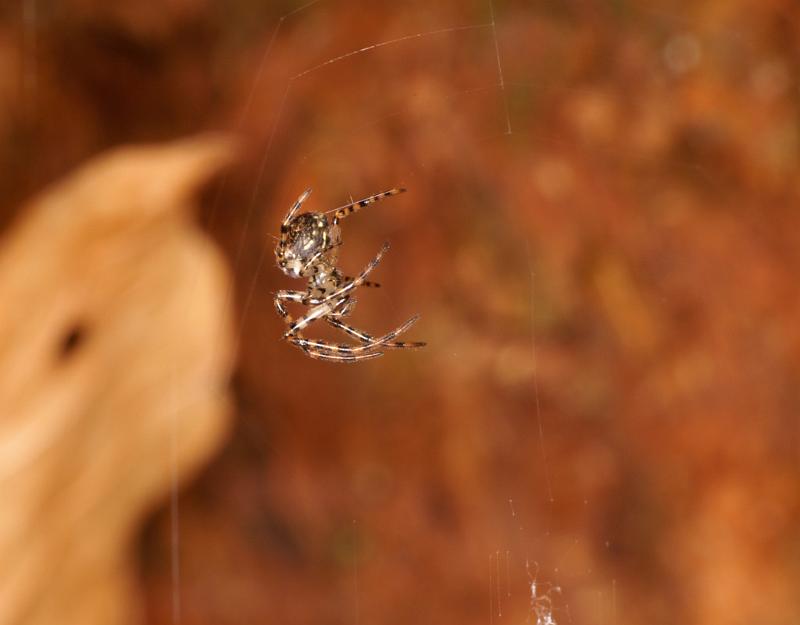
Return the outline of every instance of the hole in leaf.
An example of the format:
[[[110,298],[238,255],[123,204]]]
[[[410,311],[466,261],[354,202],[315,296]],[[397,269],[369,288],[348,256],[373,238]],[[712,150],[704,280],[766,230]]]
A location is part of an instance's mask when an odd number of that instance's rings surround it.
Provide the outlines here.
[[[87,334],[87,330],[84,324],[80,323],[76,323],[67,330],[63,335],[60,342],[58,355],[61,360],[65,360],[76,353],[86,341]]]

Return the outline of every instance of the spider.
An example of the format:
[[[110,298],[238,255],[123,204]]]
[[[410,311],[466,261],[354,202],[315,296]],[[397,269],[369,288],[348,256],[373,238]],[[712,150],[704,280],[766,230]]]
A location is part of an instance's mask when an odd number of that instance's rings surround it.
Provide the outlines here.
[[[340,221],[370,204],[405,191],[401,188],[394,188],[351,203],[327,213],[334,212],[330,222],[325,213],[308,212],[296,214],[312,191],[308,188],[290,208],[281,225],[281,235],[275,251],[278,266],[287,275],[294,278],[308,278],[306,291],[282,290],[277,292],[274,300],[277,311],[289,327],[282,337],[316,359],[341,362],[353,362],[380,357],[383,349],[419,348],[425,346],[425,342],[402,342],[394,339],[407,330],[420,318],[417,314],[395,329],[380,337],[374,337],[343,322],[342,318],[351,314],[356,302],[352,295],[358,286],[379,287],[377,283],[365,279],[378,264],[389,247],[386,242],[377,254],[357,277],[345,276],[336,266],[341,238]],[[314,340],[303,337],[301,331],[318,318],[359,341],[359,345],[337,344],[322,340]],[[288,314],[285,302],[295,302],[311,308],[306,314],[295,320]]]

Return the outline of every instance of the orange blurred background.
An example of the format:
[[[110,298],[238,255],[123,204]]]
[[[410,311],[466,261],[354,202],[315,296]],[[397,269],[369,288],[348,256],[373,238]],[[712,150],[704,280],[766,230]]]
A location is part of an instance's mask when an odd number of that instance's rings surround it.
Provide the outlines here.
[[[97,0],[27,1],[0,9],[0,216],[7,225],[21,201],[93,154],[116,144],[164,140],[212,128],[236,132],[244,143],[243,161],[205,193],[201,221],[225,251],[235,275],[240,344],[235,431],[220,457],[179,497],[179,517],[167,503],[144,531],[140,549],[142,586],[150,623],[506,624],[532,622],[549,610],[560,625],[800,623],[800,203],[800,6],[789,0],[710,0],[688,3],[576,0],[393,2],[319,0],[313,3],[189,0],[106,3]],[[429,347],[351,366],[312,361],[284,342],[271,297],[278,288],[299,288],[273,265],[273,239],[284,212],[305,187],[314,187],[308,210],[325,210],[399,184],[410,190],[343,222],[342,266],[353,275],[388,241],[393,246],[373,275],[385,288],[361,291],[353,323],[378,335],[418,312],[423,316],[407,339],[428,341]]]

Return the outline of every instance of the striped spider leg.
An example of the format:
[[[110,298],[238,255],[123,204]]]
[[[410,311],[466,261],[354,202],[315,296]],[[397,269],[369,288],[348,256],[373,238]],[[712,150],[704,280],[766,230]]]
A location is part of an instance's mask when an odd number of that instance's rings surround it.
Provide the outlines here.
[[[328,324],[342,331],[346,334],[355,338],[366,346],[370,346],[375,343],[379,344],[382,348],[403,349],[413,349],[425,347],[426,342],[415,342],[391,341],[398,336],[419,319],[418,315],[411,318],[404,324],[393,331],[382,337],[376,338],[345,323],[334,316],[330,315],[323,318]]]
[[[343,219],[352,214],[371,204],[386,198],[406,192],[406,188],[394,188],[350,203],[341,207],[326,212],[333,212],[332,224],[337,225]]]
[[[393,348],[420,347],[425,343],[413,343],[391,342],[395,338],[408,329],[418,320],[419,316],[413,317],[397,328],[381,337],[375,338],[353,328],[349,334],[356,336],[362,341],[362,345],[355,346],[331,343],[326,341],[306,339],[299,333],[313,321],[321,318],[330,319],[334,316],[343,316],[348,313],[354,303],[349,294],[354,289],[365,282],[365,278],[378,264],[382,256],[389,247],[386,243],[376,256],[356,278],[344,281],[338,289],[324,297],[312,297],[302,291],[281,291],[276,294],[275,305],[280,315],[286,320],[289,327],[283,337],[299,347],[312,357],[341,361],[355,361],[379,356],[383,353],[371,351],[384,346]],[[290,318],[283,302],[288,301],[315,306],[307,314],[295,321]],[[340,324],[349,329],[345,324]]]
[[[401,325],[383,336],[376,338],[371,337],[362,344],[357,346],[353,346],[346,344],[334,344],[326,341],[316,340],[311,340],[301,337],[293,336],[288,340],[302,348],[309,348],[348,355],[363,354],[372,350],[385,347],[399,348],[413,345],[398,342],[392,342],[392,340],[407,330],[418,321],[419,316],[414,316]],[[412,344],[418,348],[423,345],[416,344]],[[369,336],[360,332],[356,330],[362,336]],[[325,320],[331,320],[327,316]]]
[[[279,291],[275,298],[276,310],[289,326],[283,337],[313,358],[343,362],[352,362],[381,356],[383,347],[397,349],[422,347],[426,343],[394,341],[396,337],[410,328],[418,320],[417,315],[390,332],[377,338],[343,323],[340,319],[350,314],[355,304],[352,294],[360,286],[379,287],[378,283],[367,281],[366,277],[378,264],[389,247],[385,243],[375,257],[358,276],[352,278],[341,273],[336,267],[341,240],[340,221],[364,207],[387,197],[402,193],[405,189],[393,189],[351,203],[328,212],[334,214],[329,223],[325,213],[297,213],[310,194],[310,189],[303,193],[290,208],[281,225],[281,236],[275,251],[278,265],[290,277],[306,278],[308,283],[305,291]],[[359,341],[359,345],[337,344],[326,341],[309,339],[301,335],[303,330],[320,318]],[[285,305],[288,301],[311,307],[307,313],[295,320],[289,314]]]
[[[382,352],[373,352],[369,354],[364,354],[357,358],[351,355],[339,354],[332,350],[321,349],[317,346],[305,345],[306,340],[298,330],[288,339],[302,349],[308,355],[313,358],[341,362],[353,362],[357,360],[364,360],[381,356]],[[292,319],[282,302],[289,301],[298,302],[305,297],[305,293],[297,291],[280,291],[275,298],[275,305],[278,312],[288,323],[292,323]],[[346,303],[347,298],[342,298],[341,303]]]
[[[290,325],[283,338],[286,338],[305,327],[312,321],[330,313],[333,309],[329,305],[326,309],[325,305],[332,300],[338,300],[353,291],[364,281],[366,277],[377,265],[389,247],[386,242],[374,258],[356,278],[344,284],[340,275],[333,274],[334,291],[325,296],[327,288],[323,287],[318,287],[317,291],[321,291],[322,297],[306,296],[299,302],[303,304],[316,306],[311,311]],[[310,292],[314,291],[313,286],[310,285]],[[339,305],[344,304],[346,300],[342,300]]]
[[[309,356],[316,359],[343,362],[353,362],[375,358],[384,355],[379,351],[374,351],[374,346],[368,346],[372,351],[365,350],[361,353],[346,345],[338,345],[324,341],[313,341],[303,337],[300,330],[295,330],[291,334],[283,336],[304,351]],[[345,296],[337,300],[322,304],[315,308],[303,318],[318,315],[313,318],[319,318],[347,303],[349,297]]]
[[[425,342],[394,342],[395,338],[410,328],[419,319],[418,315],[411,318],[401,325],[383,336],[375,338],[340,321],[335,317],[343,314],[343,310],[353,301],[348,296],[332,303],[321,305],[304,317],[324,318],[332,326],[342,329],[348,334],[357,338],[363,344],[355,346],[331,343],[323,340],[313,340],[303,337],[300,330],[296,329],[284,337],[302,349],[311,357],[327,360],[350,361],[369,359],[383,355],[380,351],[370,351],[382,348],[419,348],[425,346]],[[291,324],[292,320],[284,306],[283,301],[301,302],[305,297],[305,293],[297,291],[282,291],[277,294],[275,302],[279,314]]]

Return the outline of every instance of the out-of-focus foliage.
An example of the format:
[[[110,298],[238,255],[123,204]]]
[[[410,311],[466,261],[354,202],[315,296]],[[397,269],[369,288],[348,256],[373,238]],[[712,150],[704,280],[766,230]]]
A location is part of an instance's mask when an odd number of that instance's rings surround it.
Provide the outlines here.
[[[97,157],[27,203],[18,223],[4,235],[0,249],[0,407],[0,490],[3,494],[3,514],[0,518],[0,621],[5,625],[50,625],[54,623],[117,625],[137,623],[143,611],[133,583],[137,569],[131,557],[131,541],[138,537],[142,519],[179,484],[188,480],[224,442],[232,416],[229,383],[234,362],[232,311],[226,296],[231,287],[227,265],[219,251],[188,217],[197,188],[233,157],[234,146],[225,138],[207,136],[163,145],[115,150]],[[166,439],[170,453],[164,457]]]
[[[180,500],[180,600],[182,623],[487,623],[515,623],[524,622],[530,611],[529,572],[552,591],[555,618],[570,624],[682,624],[788,623],[800,620],[800,327],[798,182],[800,151],[800,10],[793,1],[617,2],[496,1],[497,36],[506,90],[500,91],[488,2],[320,2],[290,15],[301,3],[179,1],[122,3],[75,0],[6,10],[0,37],[0,204],[6,217],[22,197],[103,146],[123,141],[165,138],[208,127],[236,128],[251,142],[247,162],[208,194],[204,223],[225,249],[236,274],[240,335],[237,430],[223,455]],[[430,347],[351,367],[314,362],[278,340],[283,328],[271,304],[274,289],[297,288],[272,266],[272,238],[281,216],[303,188],[314,186],[311,209],[326,209],[400,183],[411,190],[344,223],[343,264],[355,272],[387,238],[393,246],[375,275],[385,288],[359,294],[357,325],[378,334],[418,311],[424,316],[413,333]],[[174,606],[169,513],[165,509],[144,534],[142,575],[152,623],[170,623]],[[304,72],[344,53],[407,36],[413,37]]]

